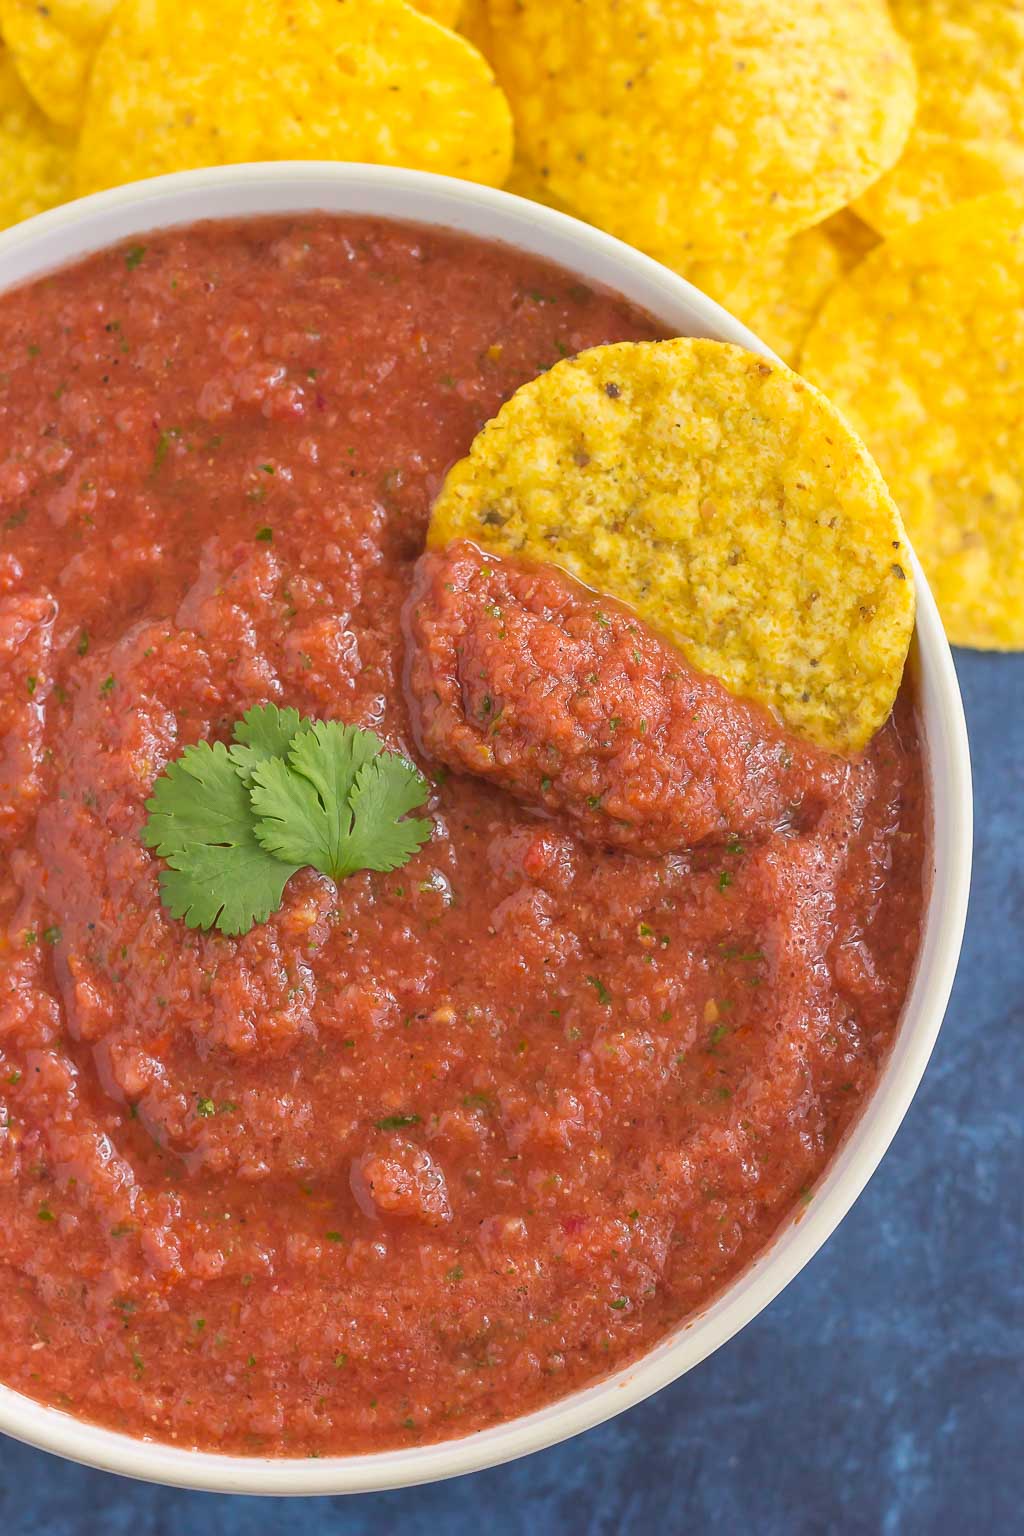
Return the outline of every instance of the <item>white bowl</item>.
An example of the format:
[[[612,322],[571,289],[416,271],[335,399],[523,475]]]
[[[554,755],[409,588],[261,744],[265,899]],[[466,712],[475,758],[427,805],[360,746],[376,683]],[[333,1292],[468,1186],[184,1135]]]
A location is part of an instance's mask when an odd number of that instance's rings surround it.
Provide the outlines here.
[[[194,1451],[132,1438],[79,1420],[0,1386],[0,1432],[98,1468],[163,1483],[224,1492],[305,1495],[381,1490],[468,1473],[541,1449],[603,1422],[681,1376],[717,1349],[767,1305],[814,1255],[852,1205],[881,1159],[907,1110],[931,1053],[949,996],[962,940],[970,876],[972,820],[970,765],[964,715],[951,655],[930,593],[915,560],[918,596],[917,647],[925,751],[933,817],[931,886],[918,965],[890,1059],[866,1108],[820,1181],[813,1201],[713,1304],[624,1370],[531,1414],[460,1439],[408,1449],[324,1459],[249,1458]],[[612,289],[647,311],[671,331],[720,338],[772,355],[747,329],[683,279],[615,239],[550,209],[492,189],[412,171],[336,163],[275,163],[183,173],[105,192],[41,215],[0,235],[0,290],[15,286],[128,237],[197,220],[316,211],[383,216],[453,229],[500,242],[561,265],[588,283]]]

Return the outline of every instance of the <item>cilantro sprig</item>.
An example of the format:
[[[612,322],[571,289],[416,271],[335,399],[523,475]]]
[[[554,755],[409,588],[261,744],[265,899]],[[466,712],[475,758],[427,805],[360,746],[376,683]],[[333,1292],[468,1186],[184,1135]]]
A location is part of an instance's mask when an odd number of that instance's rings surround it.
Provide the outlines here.
[[[428,796],[429,785],[406,759],[386,750],[376,733],[336,722],[315,721],[273,704],[251,708],[233,730],[233,745],[202,743],[187,748],[155,781],[142,840],[167,862],[160,876],[161,898],[169,911],[192,928],[216,928],[227,936],[244,934],[280,907],[287,882],[301,867],[313,867],[337,881],[361,869],[387,872],[403,865],[430,838],[431,822],[406,816]]]
[[[192,745],[157,778],[147,809],[149,813],[142,840],[166,861],[168,867],[160,873],[161,899],[170,912],[193,928],[217,928],[225,934],[243,934],[281,905],[285,884],[298,867],[277,861],[258,841],[250,793],[223,743]]]

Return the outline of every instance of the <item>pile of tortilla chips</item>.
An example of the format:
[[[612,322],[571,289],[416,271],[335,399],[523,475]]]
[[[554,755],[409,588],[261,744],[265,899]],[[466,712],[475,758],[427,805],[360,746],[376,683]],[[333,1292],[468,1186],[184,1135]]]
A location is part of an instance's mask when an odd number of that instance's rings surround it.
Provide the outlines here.
[[[1024,649],[1024,191],[998,193],[940,209],[885,241],[829,295],[803,348],[804,369],[821,381],[868,442],[897,499],[954,643],[997,649]]]
[[[163,0],[0,0],[0,228],[74,195],[173,170],[272,159],[338,159],[407,166],[501,186],[508,176],[514,154],[510,104],[481,53],[453,31],[461,0],[363,0],[340,7],[335,0],[307,0],[298,8],[288,0],[201,0],[189,5]]]
[[[591,221],[672,266],[742,319],[762,340],[840,399],[884,468],[955,639],[980,646],[1024,646],[1018,567],[1024,546],[1024,494],[1013,455],[996,465],[994,444],[1015,440],[1018,356],[988,343],[993,293],[1010,302],[1018,263],[1016,213],[990,214],[987,199],[1024,188],[1024,0],[349,0],[261,0],[194,0],[0,0],[0,228],[74,195],[166,171],[260,159],[341,159],[410,166],[493,184]],[[953,312],[946,322],[930,295],[941,263]],[[958,378],[965,398],[957,421],[951,408]]]

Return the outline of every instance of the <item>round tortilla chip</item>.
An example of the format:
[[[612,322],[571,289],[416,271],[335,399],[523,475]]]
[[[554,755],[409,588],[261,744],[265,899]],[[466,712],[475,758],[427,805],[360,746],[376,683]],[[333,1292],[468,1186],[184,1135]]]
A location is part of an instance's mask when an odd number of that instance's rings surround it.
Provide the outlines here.
[[[759,254],[694,263],[683,275],[743,322],[786,362],[794,366],[805,338],[825,298],[842,274],[853,267],[879,239],[869,227],[847,210]]]
[[[892,488],[953,643],[988,649],[1024,649],[1024,195],[1004,192],[938,212],[880,246],[829,296],[804,347],[801,364],[860,429]]]
[[[0,45],[0,228],[14,224],[61,202],[71,196],[71,144],[67,134],[48,121],[29,96],[14,65],[10,52]]]
[[[927,214],[977,196],[1024,185],[1024,5],[1018,0],[890,0],[894,21],[912,48],[919,77],[919,107],[914,127],[900,162],[858,200],[857,211],[884,235],[897,233]]]
[[[890,714],[914,625],[914,593],[899,514],[864,446],[825,398],[786,367],[722,342],[682,338],[598,347],[562,362],[520,389],[476,438],[468,457],[452,467],[433,510],[428,542],[435,548],[462,537],[498,554],[560,565],[589,586],[621,600],[678,646],[694,666],[773,710],[795,731],[822,746],[844,752],[863,748]]]
[[[812,225],[844,206],[895,162],[909,133],[915,105],[915,77],[909,49],[893,28],[884,0],[734,0],[587,0],[587,4],[558,5],[546,0],[490,0],[491,59],[512,103],[522,151],[533,165],[545,167],[552,192],[592,222],[676,264],[736,252],[738,242],[756,251]]]
[[[45,0],[0,0],[0,29],[27,90],[48,117],[62,126],[73,127],[78,125],[84,108],[88,78],[94,55],[118,0]]]
[[[172,0],[122,0],[93,67],[76,168],[78,189],[83,192],[138,178],[198,166],[281,159],[335,159],[408,166],[501,186],[512,163],[512,127],[508,105],[487,64],[472,46],[399,0],[365,0],[339,7],[335,0],[308,0],[298,12],[290,0],[265,0],[257,7],[240,0],[207,0],[184,7]]]

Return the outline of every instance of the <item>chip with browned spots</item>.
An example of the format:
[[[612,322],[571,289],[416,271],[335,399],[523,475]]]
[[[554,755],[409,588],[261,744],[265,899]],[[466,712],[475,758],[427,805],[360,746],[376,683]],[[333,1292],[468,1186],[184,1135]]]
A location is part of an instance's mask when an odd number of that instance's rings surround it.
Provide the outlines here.
[[[435,548],[462,537],[499,554],[560,565],[584,584],[622,600],[681,649],[694,666],[773,710],[797,734],[839,752],[859,751],[888,718],[898,689],[914,623],[914,594],[902,522],[879,472],[863,445],[825,397],[786,367],[719,341],[680,339],[599,346],[561,363],[521,388],[475,439],[469,455],[451,469],[434,508],[428,541]]]

